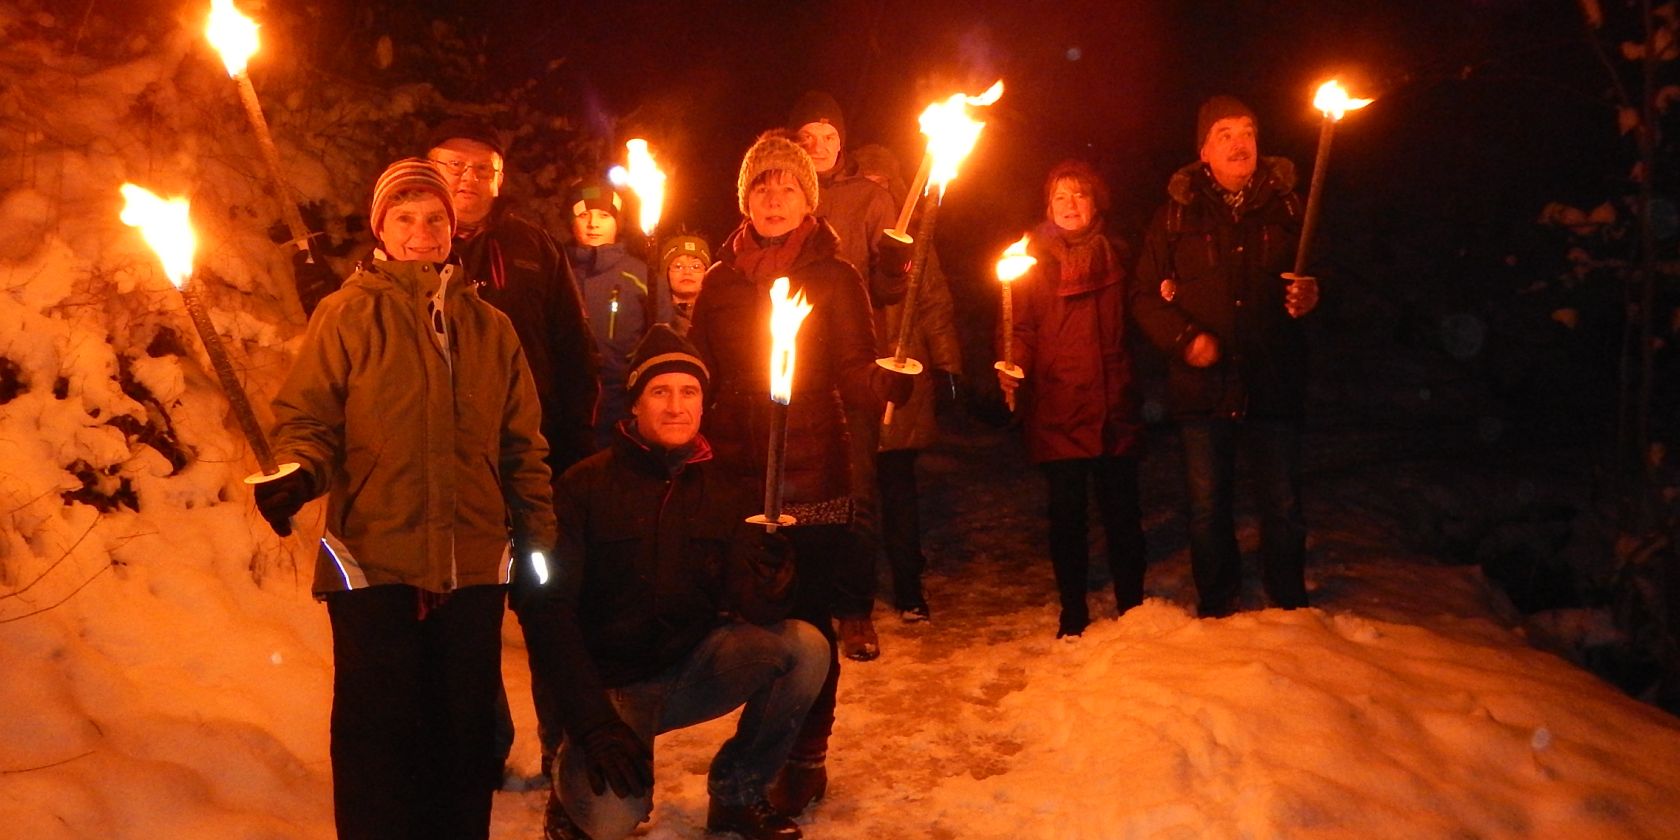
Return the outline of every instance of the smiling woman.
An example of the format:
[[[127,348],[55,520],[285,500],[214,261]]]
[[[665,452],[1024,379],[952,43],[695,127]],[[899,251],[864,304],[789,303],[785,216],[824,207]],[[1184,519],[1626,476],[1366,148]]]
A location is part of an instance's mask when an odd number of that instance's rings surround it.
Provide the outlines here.
[[[446,183],[429,160],[418,158],[406,158],[391,165],[381,176],[375,186],[370,225],[386,254],[396,260],[428,260],[439,263],[449,256],[456,216]]]
[[[370,220],[382,248],[316,309],[294,364],[273,403],[275,449],[303,468],[256,488],[257,507],[281,537],[291,533],[290,519],[312,497],[328,495],[327,522],[316,564],[313,592],[327,604],[333,647],[331,754],[339,837],[424,836],[423,826],[451,837],[487,837],[493,779],[502,764],[493,752],[505,584],[552,550],[556,528],[535,383],[513,325],[462,281],[459,261],[449,259],[455,216],[444,179],[425,158],[408,158],[392,164],[376,183]]]
[[[763,432],[771,425],[769,316],[772,285],[785,284],[808,299],[812,310],[797,334],[797,364],[788,411],[782,510],[797,519],[797,525],[782,529],[791,542],[801,584],[793,615],[811,623],[829,640],[832,671],[811,709],[770,799],[784,814],[796,814],[826,790],[826,747],[833,724],[839,665],[831,613],[834,568],[855,551],[844,408],[879,416],[885,396],[901,402],[909,397],[911,377],[875,366],[873,323],[864,281],[853,266],[838,257],[839,239],[831,225],[810,213],[819,200],[817,174],[809,154],[783,136],[764,135],[746,152],[737,180],[739,209],[749,217],[719,249],[717,264],[708,272],[697,301],[690,337],[715,379],[717,397],[705,419],[706,435],[717,453],[719,468],[760,488],[768,464]]]

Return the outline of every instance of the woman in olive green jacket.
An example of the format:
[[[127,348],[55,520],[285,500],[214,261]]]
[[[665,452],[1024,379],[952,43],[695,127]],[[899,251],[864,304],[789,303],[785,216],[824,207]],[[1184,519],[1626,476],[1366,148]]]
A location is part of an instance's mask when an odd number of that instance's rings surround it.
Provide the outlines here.
[[[274,403],[276,456],[302,464],[299,471],[257,487],[257,505],[278,533],[290,533],[290,518],[307,499],[328,493],[327,521],[313,585],[331,617],[335,673],[330,740],[338,837],[486,838],[500,764],[494,737],[500,682],[501,624],[509,575],[536,572],[534,553],[553,545],[554,520],[537,391],[508,317],[481,300],[449,256],[455,219],[447,186],[429,161],[411,158],[393,164],[376,183],[370,223],[381,247],[344,285],[318,305],[293,368]]]

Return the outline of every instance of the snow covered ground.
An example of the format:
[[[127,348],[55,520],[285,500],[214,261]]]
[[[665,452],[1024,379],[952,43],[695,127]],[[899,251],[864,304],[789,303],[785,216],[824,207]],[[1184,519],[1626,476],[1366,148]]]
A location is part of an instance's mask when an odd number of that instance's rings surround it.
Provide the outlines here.
[[[1056,611],[1048,563],[1038,548],[1040,487],[1014,446],[995,433],[975,433],[924,457],[924,476],[942,512],[931,529],[933,623],[906,626],[879,609],[884,654],[875,663],[845,663],[827,796],[802,821],[810,838],[1269,838],[1330,837],[1627,838],[1666,836],[1679,818],[1680,721],[1627,698],[1584,671],[1526,645],[1474,567],[1445,567],[1381,546],[1387,522],[1337,512],[1331,499],[1308,509],[1338,520],[1315,531],[1311,584],[1317,607],[1303,611],[1256,610],[1221,620],[1196,620],[1170,484],[1175,467],[1165,438],[1146,468],[1151,539],[1162,546],[1148,576],[1149,602],[1116,621],[1098,563],[1091,598],[1100,618],[1077,643],[1054,641]],[[727,720],[663,737],[656,746],[657,807],[646,837],[692,837],[704,832],[706,761],[733,725]],[[544,794],[499,794],[494,837],[535,837]]]
[[[1117,621],[1093,568],[1098,620],[1077,643],[1054,642],[1055,606],[1042,537],[1040,480],[1004,434],[970,427],[924,458],[934,622],[905,628],[882,610],[883,658],[845,667],[828,798],[803,817],[809,838],[1296,838],[1300,837],[1625,838],[1672,836],[1680,814],[1680,721],[1632,700],[1557,657],[1528,647],[1509,609],[1470,566],[1444,566],[1415,547],[1419,506],[1497,506],[1506,500],[1477,483],[1460,450],[1414,446],[1440,429],[1419,428],[1433,410],[1476,429],[1479,424],[1439,391],[1410,396],[1404,412],[1348,410],[1377,387],[1323,399],[1309,469],[1313,610],[1252,611],[1216,621],[1194,619],[1170,444],[1160,439],[1146,465],[1150,601]],[[31,838],[322,838],[332,836],[327,744],[331,648],[324,609],[310,599],[308,541],[276,539],[255,515],[241,477],[254,468],[178,302],[134,233],[116,221],[123,180],[193,197],[211,311],[259,408],[279,380],[301,322],[287,293],[285,257],[264,235],[275,210],[227,80],[185,29],[155,41],[137,33],[95,60],[65,50],[75,28],[0,0],[0,26],[14,37],[0,64],[0,344],[0,836]],[[728,720],[661,738],[652,837],[694,837],[705,820],[704,770]],[[305,125],[305,111],[271,114],[293,185],[303,194],[358,206],[373,172]],[[522,652],[510,620],[506,671],[521,730],[515,760],[527,774],[536,764]],[[542,791],[498,794],[494,836],[536,838]],[[1404,379],[1381,369],[1362,377],[1379,385]],[[357,125],[386,116],[367,104]]]

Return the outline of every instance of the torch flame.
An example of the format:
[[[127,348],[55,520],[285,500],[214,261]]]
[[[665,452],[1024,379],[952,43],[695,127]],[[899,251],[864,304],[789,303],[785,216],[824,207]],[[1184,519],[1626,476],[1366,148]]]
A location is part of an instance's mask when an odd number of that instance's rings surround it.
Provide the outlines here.
[[[1027,253],[1026,248],[1028,241],[1027,235],[1023,235],[1020,239],[1007,248],[996,264],[996,275],[1001,282],[1008,283],[1020,277],[1038,261]]]
[[[1373,99],[1352,99],[1334,78],[1318,88],[1313,101],[1314,108],[1320,110],[1329,120],[1340,121],[1347,111],[1360,109],[1371,103]]]
[[[956,177],[960,164],[972,150],[985,123],[975,120],[968,115],[968,108],[987,106],[995,103],[1002,94],[1003,84],[1001,79],[979,96],[970,96],[960,93],[954,94],[945,100],[931,104],[918,117],[922,133],[927,136],[927,153],[933,162],[928,177],[928,187],[938,189],[942,194],[949,181]]]
[[[627,141],[628,165],[624,172],[624,180],[635,193],[640,204],[640,227],[643,232],[651,234],[660,219],[664,199],[666,176],[656,165],[646,140],[641,138],[635,138]]]
[[[249,59],[259,48],[258,24],[238,11],[231,0],[212,0],[212,5],[206,28],[206,35],[211,44],[221,55],[230,76],[237,76],[244,72]]]
[[[772,304],[770,327],[772,346],[770,357],[770,399],[785,405],[790,402],[795,363],[796,338],[803,321],[813,308],[807,300],[803,290],[790,300],[788,293],[790,284],[788,277],[779,277],[773,283],[769,293]]]
[[[171,283],[177,288],[181,288],[191,274],[196,246],[196,235],[189,221],[189,201],[183,197],[165,200],[146,189],[130,183],[124,183],[120,190],[128,201],[119,218],[126,224],[140,229],[145,240],[158,256]]]

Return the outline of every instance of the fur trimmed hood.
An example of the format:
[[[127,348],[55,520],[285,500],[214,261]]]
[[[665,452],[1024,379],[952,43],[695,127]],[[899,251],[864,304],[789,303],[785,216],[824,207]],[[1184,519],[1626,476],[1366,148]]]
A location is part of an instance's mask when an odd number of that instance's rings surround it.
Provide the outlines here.
[[[1260,156],[1255,175],[1255,197],[1258,202],[1277,194],[1286,194],[1292,191],[1296,184],[1296,167],[1290,159],[1284,157]],[[1185,205],[1192,204],[1198,189],[1211,189],[1211,183],[1205,172],[1203,162],[1197,161],[1183,166],[1170,177],[1166,192],[1172,200]]]

